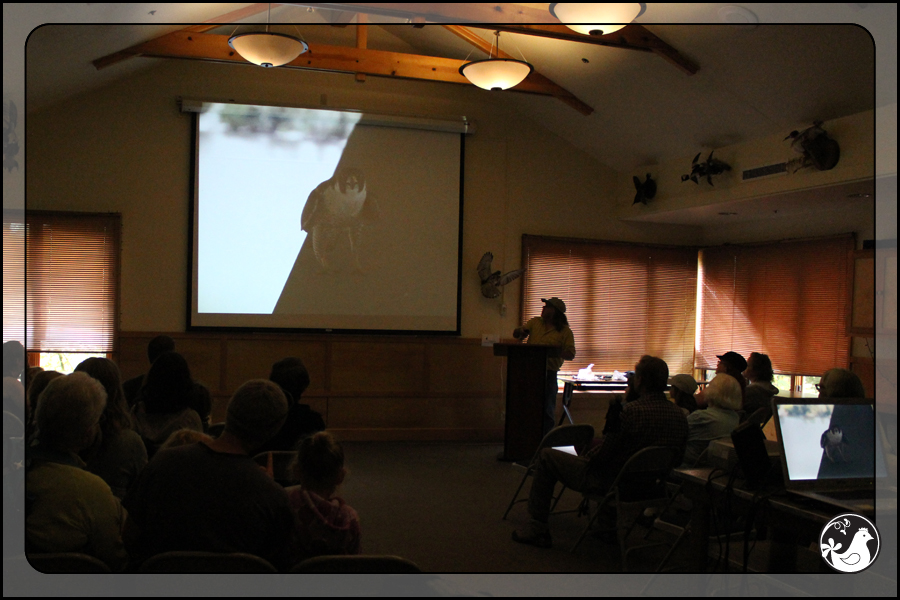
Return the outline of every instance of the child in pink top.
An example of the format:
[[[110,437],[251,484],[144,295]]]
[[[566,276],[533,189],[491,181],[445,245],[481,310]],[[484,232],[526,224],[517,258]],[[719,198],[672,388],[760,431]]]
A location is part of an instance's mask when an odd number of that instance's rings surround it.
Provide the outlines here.
[[[329,554],[357,554],[361,553],[359,520],[357,513],[340,498],[334,495],[337,488],[343,481],[346,475],[343,449],[330,433],[322,431],[302,440],[298,446],[298,455],[293,474],[300,485],[287,488],[293,510],[297,518],[297,539],[301,558]]]

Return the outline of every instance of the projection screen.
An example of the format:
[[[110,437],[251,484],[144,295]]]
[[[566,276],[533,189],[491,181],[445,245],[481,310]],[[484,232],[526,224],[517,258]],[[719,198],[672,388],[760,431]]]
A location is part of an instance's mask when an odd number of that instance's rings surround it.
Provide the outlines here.
[[[443,121],[364,114],[360,112],[204,102],[182,102],[182,110],[196,113],[189,329],[290,330],[401,333],[460,334],[460,272],[462,233],[464,134],[472,128],[465,120]]]

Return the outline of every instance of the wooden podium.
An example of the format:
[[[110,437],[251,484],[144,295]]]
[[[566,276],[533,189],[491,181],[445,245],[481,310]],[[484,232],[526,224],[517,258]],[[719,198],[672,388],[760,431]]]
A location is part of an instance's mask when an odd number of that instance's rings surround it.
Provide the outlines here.
[[[495,356],[507,356],[506,381],[506,400],[504,450],[501,460],[516,461],[529,461],[543,438],[543,420],[547,371],[546,365],[548,357],[559,356],[561,350],[557,347],[533,344],[515,343],[498,343],[493,346]]]

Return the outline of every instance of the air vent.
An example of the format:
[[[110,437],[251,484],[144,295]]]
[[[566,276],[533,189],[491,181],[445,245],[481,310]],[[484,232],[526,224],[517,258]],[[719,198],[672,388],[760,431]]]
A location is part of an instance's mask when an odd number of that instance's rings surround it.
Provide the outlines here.
[[[744,182],[761,178],[787,174],[787,163],[779,163],[742,171],[742,180]]]

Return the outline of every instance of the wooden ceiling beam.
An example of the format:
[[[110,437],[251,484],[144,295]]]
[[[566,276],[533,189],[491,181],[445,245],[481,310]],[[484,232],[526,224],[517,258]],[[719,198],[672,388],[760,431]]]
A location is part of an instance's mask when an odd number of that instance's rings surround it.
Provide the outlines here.
[[[245,19],[267,11],[269,7],[269,3],[255,3],[208,20],[204,23],[183,28],[179,31],[194,33],[203,33],[227,24]],[[142,44],[137,45],[92,61],[95,68],[99,70],[142,54],[137,50]],[[283,5],[274,4],[275,8]]]
[[[480,24],[466,24],[467,27],[482,29],[498,30],[502,32],[515,33],[565,41],[655,53],[687,74],[692,75],[699,71],[699,66],[689,59],[683,56],[674,48],[641,25],[633,24],[606,36],[593,36],[580,34],[563,25],[546,24],[536,25],[494,24],[482,23]]]
[[[592,36],[577,33],[559,22],[543,5],[508,3],[489,3],[473,4],[451,3],[376,3],[354,4],[326,3],[288,3],[298,6],[311,7],[322,10],[349,10],[388,17],[409,19],[412,23],[455,23],[477,28],[484,28],[582,43],[642,51],[653,52],[666,60],[688,75],[694,75],[700,67],[641,25],[633,24],[606,36]]]
[[[318,44],[309,44],[309,51],[281,68],[307,69],[422,80],[472,85],[466,78],[459,73],[459,69],[466,61],[445,58]],[[223,35],[177,31],[128,49],[135,55],[147,57],[192,59],[236,63],[251,65],[227,44],[228,36]],[[512,91],[560,97],[558,86],[550,85],[543,81],[530,77],[511,90]]]
[[[588,116],[593,113],[593,108],[580,100],[572,93],[536,71],[533,71],[526,79],[538,84],[550,91],[552,95],[584,115]],[[479,36],[466,27],[458,25],[443,25],[446,29],[472,45],[490,55],[492,44]],[[516,58],[498,49],[494,54],[501,58]]]

